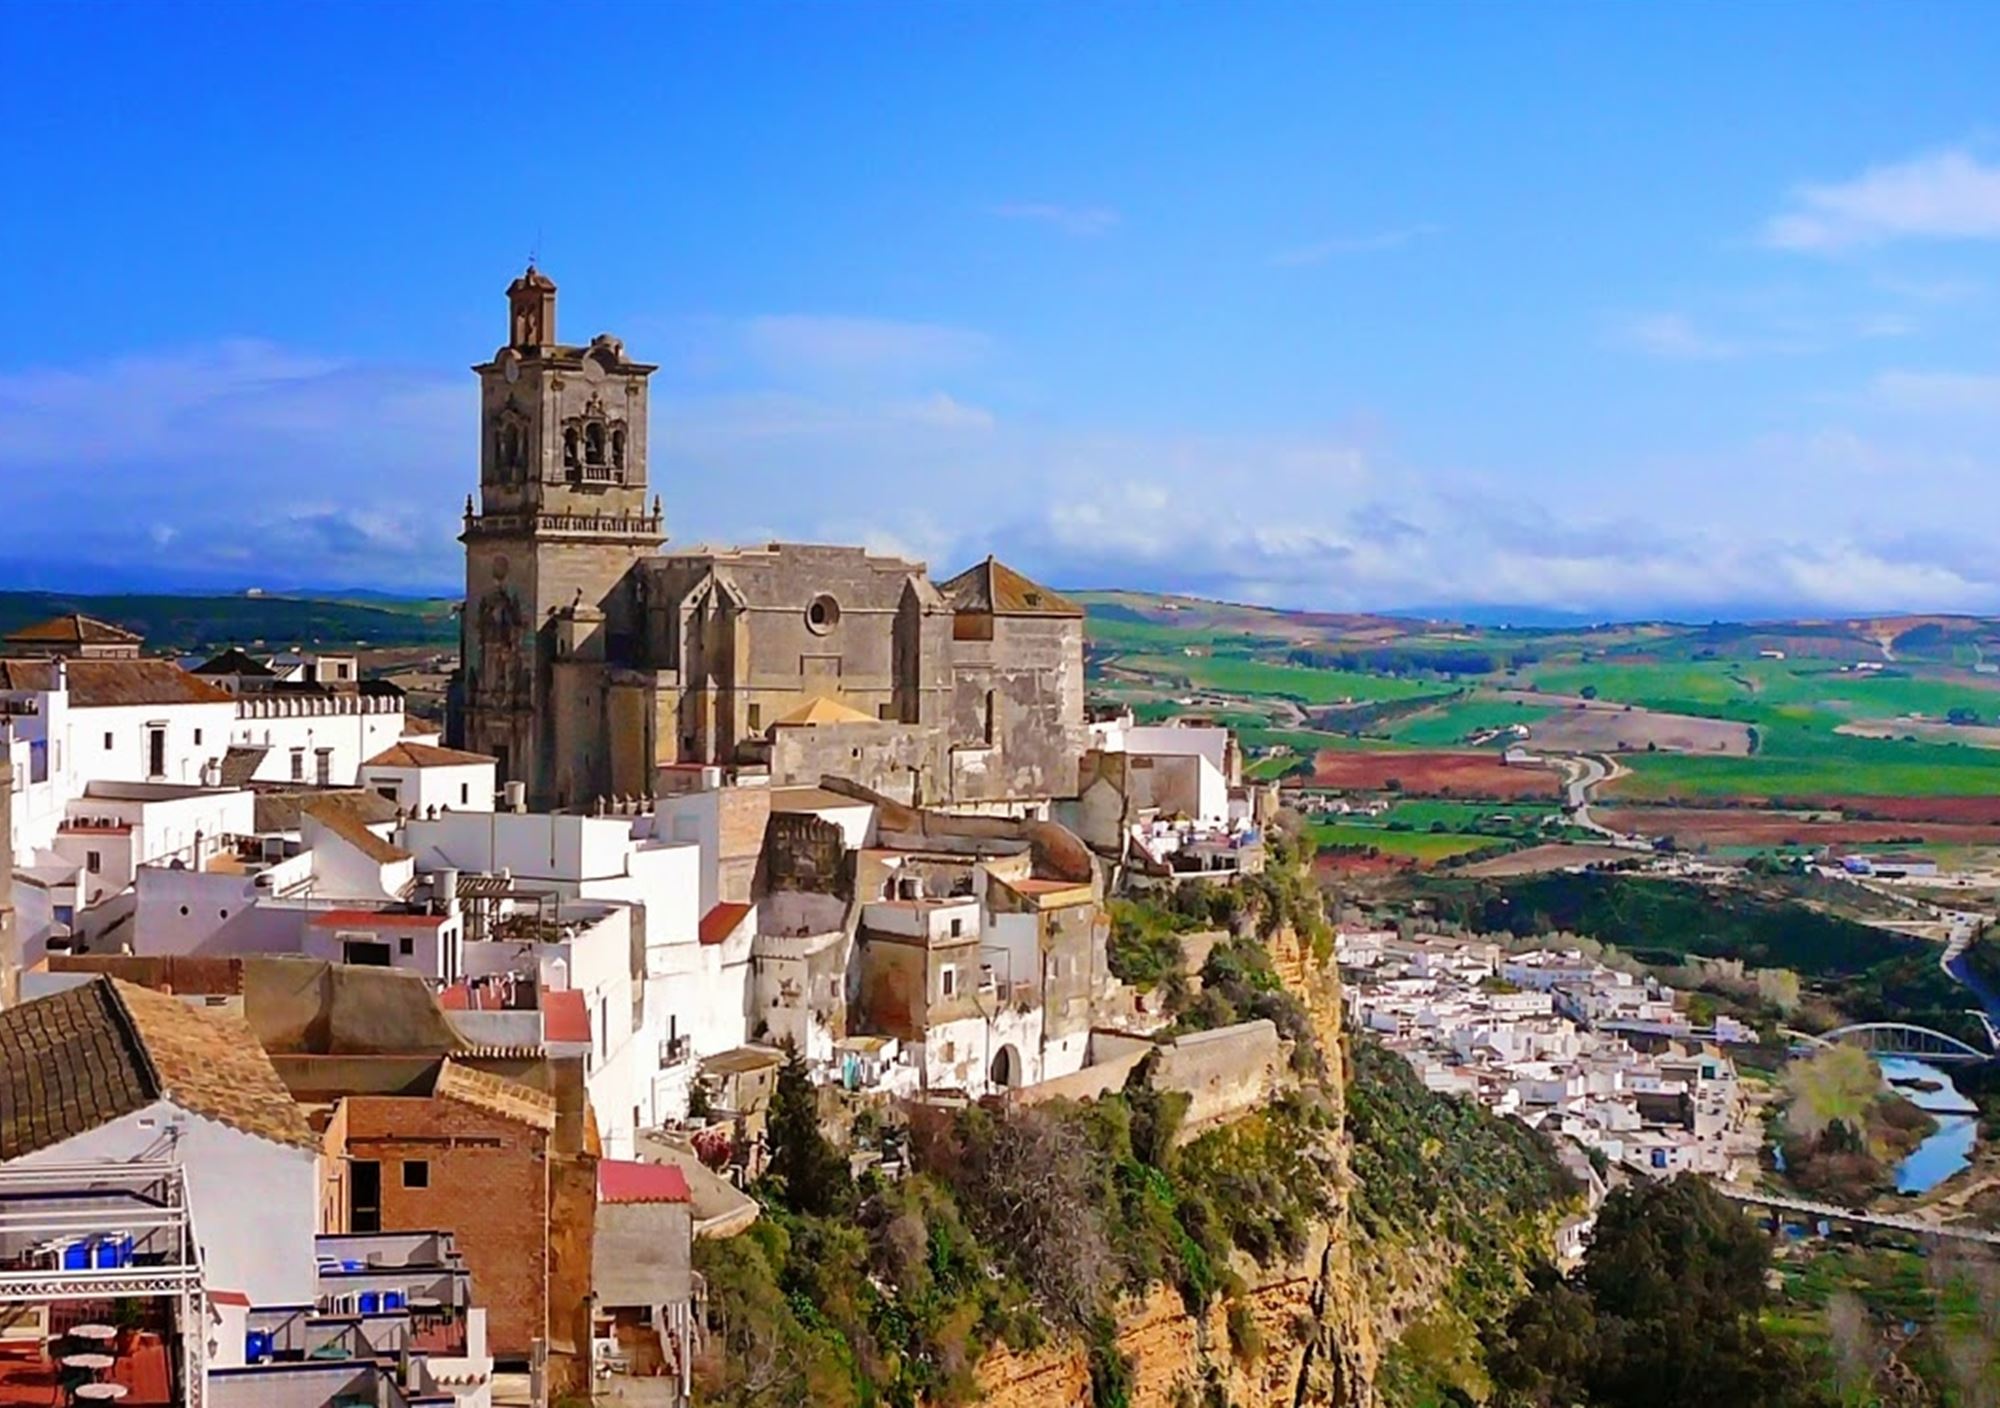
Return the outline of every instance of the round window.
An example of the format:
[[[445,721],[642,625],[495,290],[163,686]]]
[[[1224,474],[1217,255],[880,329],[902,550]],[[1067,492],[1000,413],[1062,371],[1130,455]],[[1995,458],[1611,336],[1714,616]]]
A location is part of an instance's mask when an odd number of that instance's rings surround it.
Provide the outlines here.
[[[806,618],[809,628],[817,634],[825,635],[839,622],[840,608],[834,598],[827,594],[820,594],[813,599],[807,608]]]

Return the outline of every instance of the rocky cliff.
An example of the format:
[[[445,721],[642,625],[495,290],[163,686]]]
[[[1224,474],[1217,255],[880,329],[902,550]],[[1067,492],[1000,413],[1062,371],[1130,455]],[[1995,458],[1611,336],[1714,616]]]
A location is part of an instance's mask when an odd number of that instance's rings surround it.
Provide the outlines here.
[[[1354,1241],[1348,1219],[1347,1136],[1338,1120],[1326,1136],[1327,1151],[1341,1172],[1336,1208],[1313,1231],[1305,1253],[1285,1265],[1262,1267],[1240,1253],[1232,1267],[1245,1288],[1231,1299],[1191,1315],[1176,1291],[1163,1287],[1121,1306],[1115,1343],[1134,1365],[1130,1408],[1182,1408],[1225,1403],[1239,1408],[1375,1408],[1376,1316],[1353,1262]],[[998,1408],[1088,1408],[1092,1401],[1087,1352],[1081,1345],[1058,1345],[1026,1353],[998,1351],[982,1362],[979,1377],[984,1402]],[[1327,1085],[1339,1102],[1347,1079],[1339,983],[1330,961],[1316,958],[1290,929],[1281,929],[1270,942],[1271,954],[1288,989],[1305,1004],[1327,1065]]]

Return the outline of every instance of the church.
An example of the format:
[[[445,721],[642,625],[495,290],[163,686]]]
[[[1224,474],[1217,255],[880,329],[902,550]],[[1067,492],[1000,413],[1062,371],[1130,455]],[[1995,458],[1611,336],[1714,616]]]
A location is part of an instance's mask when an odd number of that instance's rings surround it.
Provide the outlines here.
[[[665,547],[661,501],[648,479],[648,383],[655,366],[631,359],[619,338],[600,334],[583,346],[557,341],[555,282],[532,265],[508,287],[507,343],[474,369],[480,380],[480,485],[464,512],[466,589],[461,621],[461,664],[451,692],[451,742],[497,759],[501,780],[521,783],[536,810],[591,810],[603,799],[654,795],[666,768],[764,770],[774,785],[814,785],[832,775],[906,802],[969,813],[1044,817],[1052,800],[1074,796],[1085,739],[1082,608],[991,558],[937,583],[924,564],[849,547],[780,543],[674,552]]]

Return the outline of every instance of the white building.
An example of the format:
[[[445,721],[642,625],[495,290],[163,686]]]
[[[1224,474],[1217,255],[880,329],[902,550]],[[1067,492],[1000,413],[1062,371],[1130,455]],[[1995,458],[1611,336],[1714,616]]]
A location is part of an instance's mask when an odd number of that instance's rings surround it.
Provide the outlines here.
[[[496,798],[496,761],[489,756],[403,740],[364,761],[357,784],[396,803],[407,815],[422,817],[444,812],[493,812]]]
[[[237,1021],[195,1010],[173,997],[105,978],[0,1012],[0,1089],[11,1117],[0,1126],[0,1164],[7,1168],[168,1161],[183,1168],[209,1291],[236,1291],[254,1308],[311,1305],[318,1287],[314,1248],[319,1192],[319,1141],[252,1034]],[[69,1073],[61,1094],[43,1078],[52,1067]]]

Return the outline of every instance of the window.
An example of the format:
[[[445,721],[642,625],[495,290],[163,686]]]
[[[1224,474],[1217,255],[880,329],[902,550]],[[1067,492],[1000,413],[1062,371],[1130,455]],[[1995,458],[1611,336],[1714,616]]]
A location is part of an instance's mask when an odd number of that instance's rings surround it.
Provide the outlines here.
[[[101,853],[93,850],[87,852],[86,863],[86,868],[89,873],[96,874],[101,873]]]
[[[747,727],[753,733],[762,732],[762,714],[761,705],[757,703],[750,703],[747,709]]]
[[[878,704],[877,715],[879,721],[896,721],[896,712],[894,706],[888,703]]]
[[[461,784],[460,789],[460,802],[462,807],[469,805],[469,784]]]
[[[988,690],[985,695],[984,704],[984,741],[989,747],[998,743],[1000,729],[1000,711],[998,691]]]
[[[396,784],[377,786],[375,790],[379,796],[391,802],[399,802],[399,793]]]
[[[304,781],[304,750],[300,748],[293,748],[290,755],[290,777],[292,781]]]
[[[381,1231],[381,1169],[378,1160],[353,1160],[349,1167],[349,1231],[357,1233],[374,1233]]]
[[[401,956],[414,956],[414,938],[409,936],[400,936],[398,951]]]
[[[317,786],[331,786],[332,759],[332,748],[321,748],[316,750],[316,767],[315,774]]]
[[[950,936],[954,938],[962,937],[963,931],[963,922],[962,918],[955,917],[950,920]]]
[[[148,777],[163,777],[167,771],[166,746],[166,727],[162,725],[149,725],[147,729]]]
[[[956,990],[956,970],[954,966],[947,965],[940,968],[940,984],[942,996],[949,998],[955,996]]]
[[[430,1185],[430,1174],[428,1161],[406,1159],[401,1162],[402,1186],[406,1189],[427,1189]]]
[[[806,611],[806,619],[809,629],[816,634],[824,635],[831,631],[838,623],[840,616],[839,604],[831,595],[823,593],[811,599]]]
[[[203,731],[198,728],[193,730],[192,736],[194,745],[198,746],[203,743]]]
[[[387,943],[367,937],[348,937],[343,935],[343,963],[358,966],[391,967],[390,949]]]
[[[103,748],[108,751],[113,749],[114,745],[114,735],[110,732],[106,732],[103,736]]]

